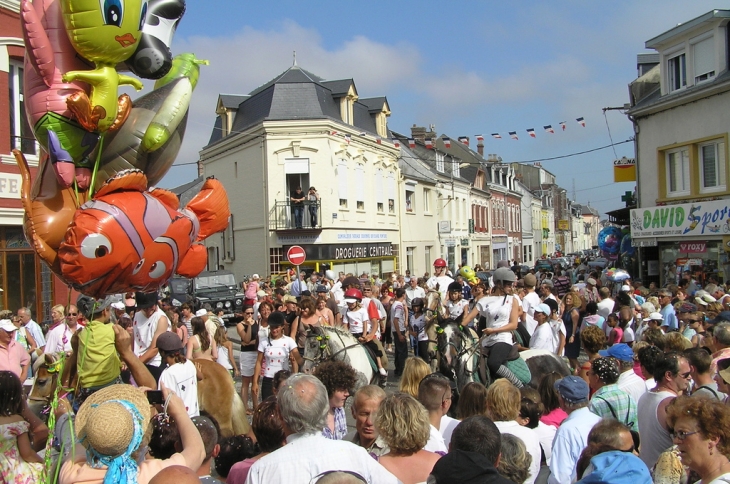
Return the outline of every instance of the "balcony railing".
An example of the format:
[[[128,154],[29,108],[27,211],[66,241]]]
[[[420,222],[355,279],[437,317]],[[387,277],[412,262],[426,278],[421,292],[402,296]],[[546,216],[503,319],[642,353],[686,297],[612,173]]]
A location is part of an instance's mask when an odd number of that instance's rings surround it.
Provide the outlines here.
[[[270,230],[319,230],[322,228],[321,223],[321,203],[305,201],[301,205],[297,205],[288,200],[286,201],[275,201],[269,218],[270,222]]]

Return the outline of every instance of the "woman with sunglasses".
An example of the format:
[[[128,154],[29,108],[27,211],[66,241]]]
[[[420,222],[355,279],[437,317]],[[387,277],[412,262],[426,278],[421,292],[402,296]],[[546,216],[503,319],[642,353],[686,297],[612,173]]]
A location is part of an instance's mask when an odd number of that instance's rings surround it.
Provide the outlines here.
[[[703,398],[679,397],[667,409],[667,423],[670,429],[673,442],[676,446],[683,464],[697,473],[701,479],[698,483],[705,484],[718,484],[730,482],[730,407],[716,400]]]
[[[259,336],[259,329],[260,325],[254,320],[254,311],[253,306],[246,304],[244,311],[244,317],[242,321],[238,322],[236,327],[241,343],[240,350],[239,363],[240,373],[242,378],[241,397],[247,409],[247,414],[250,416],[257,406],[256,398],[253,402],[253,410],[248,409],[249,388],[252,382],[258,352]],[[262,302],[259,306],[259,313],[262,314],[262,307],[270,303]],[[266,320],[271,311],[269,310],[266,316]]]
[[[518,304],[513,296],[516,275],[510,269],[502,267],[495,270],[492,277],[494,285],[494,290],[491,296],[486,296],[479,300],[476,305],[459,323],[462,327],[479,315],[486,317],[486,327],[482,333],[485,337],[482,341],[482,345],[489,349],[487,364],[493,379],[501,377],[507,379],[518,388],[522,388],[523,384],[505,364],[513,348],[514,340],[511,333],[518,329]]]
[[[46,345],[43,352],[50,354],[61,352],[68,352],[72,351],[71,343],[71,339],[79,327],[78,323],[79,315],[78,308],[74,305],[69,305],[68,309],[68,313],[63,323],[48,332],[46,339]]]

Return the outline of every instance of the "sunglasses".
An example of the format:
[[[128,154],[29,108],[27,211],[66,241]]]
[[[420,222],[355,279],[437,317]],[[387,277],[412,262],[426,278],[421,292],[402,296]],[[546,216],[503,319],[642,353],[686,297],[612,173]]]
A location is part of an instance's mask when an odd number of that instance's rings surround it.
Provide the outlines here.
[[[683,373],[679,374],[680,377],[684,379],[689,379],[690,377],[691,372],[685,372],[687,373]]]
[[[79,314],[77,313],[69,313],[68,316],[76,316]]]

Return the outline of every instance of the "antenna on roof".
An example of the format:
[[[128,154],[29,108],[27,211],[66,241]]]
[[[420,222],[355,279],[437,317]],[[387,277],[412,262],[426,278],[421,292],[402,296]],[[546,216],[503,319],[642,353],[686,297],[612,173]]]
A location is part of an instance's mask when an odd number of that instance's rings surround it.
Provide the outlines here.
[[[293,66],[297,66],[296,53],[296,51],[293,51]]]

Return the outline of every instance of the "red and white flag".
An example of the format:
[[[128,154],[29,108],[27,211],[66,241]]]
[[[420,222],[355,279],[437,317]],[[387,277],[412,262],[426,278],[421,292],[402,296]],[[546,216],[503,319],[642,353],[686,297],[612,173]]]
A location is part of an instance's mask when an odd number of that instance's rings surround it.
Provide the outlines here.
[[[496,139],[500,139],[503,137],[498,133],[492,133],[491,136]]]
[[[396,138],[392,138],[392,143],[393,143],[395,148],[400,148],[400,141]]]
[[[583,127],[587,126],[586,125],[585,121],[583,117],[578,117],[580,118],[576,118],[576,121]]]
[[[530,137],[535,138],[536,138],[535,130],[532,128],[526,130]]]
[[[433,149],[433,142],[432,138],[425,138],[425,145],[427,149]]]
[[[459,136],[458,141],[466,145],[467,146],[469,146],[469,138],[467,137],[460,137]]]
[[[477,140],[478,141],[482,141],[484,140],[484,136],[482,135],[475,135],[475,137]]]
[[[563,131],[567,130],[566,129],[566,122],[564,121],[559,123]]]
[[[445,148],[450,148],[451,146],[451,142],[450,138],[446,137],[442,138]]]
[[[509,132],[509,134],[512,139],[518,140],[518,137],[516,132],[514,131]]]
[[[382,139],[379,135],[376,139],[376,143],[378,144],[382,144]]]
[[[334,136],[338,134],[338,132],[336,131],[332,131],[330,132],[331,136]]]
[[[351,141],[351,136],[350,134],[346,134],[344,138],[345,138],[345,142],[349,144]]]
[[[548,133],[554,134],[555,132],[551,125],[546,125],[548,126],[544,126],[544,130]]]
[[[408,143],[410,148],[414,148],[416,147],[416,143],[414,138],[408,138]]]

